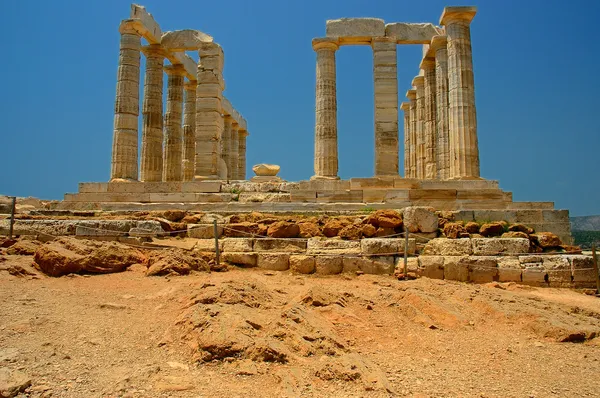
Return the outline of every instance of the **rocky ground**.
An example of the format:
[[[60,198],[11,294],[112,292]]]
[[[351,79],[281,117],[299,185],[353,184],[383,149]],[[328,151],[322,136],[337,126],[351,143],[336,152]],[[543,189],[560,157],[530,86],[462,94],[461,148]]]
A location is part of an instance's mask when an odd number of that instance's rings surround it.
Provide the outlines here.
[[[390,276],[344,275],[325,277],[229,267],[228,272],[208,272],[204,265],[184,276],[146,276],[147,266],[134,264],[125,272],[103,275],[48,277],[31,267],[32,255],[5,254],[0,261],[0,390],[7,395],[38,397],[162,397],[329,396],[504,396],[597,396],[600,366],[600,300],[566,289],[537,288],[499,283],[480,285],[425,279],[399,281]],[[150,255],[159,264],[166,259]]]

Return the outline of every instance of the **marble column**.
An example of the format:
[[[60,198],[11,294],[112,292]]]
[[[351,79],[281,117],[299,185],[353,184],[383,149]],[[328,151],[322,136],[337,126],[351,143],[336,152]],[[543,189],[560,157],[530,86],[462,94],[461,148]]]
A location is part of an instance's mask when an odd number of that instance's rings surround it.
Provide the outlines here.
[[[410,174],[410,102],[403,102],[400,107],[403,112],[404,116],[404,169],[404,176],[409,178]]]
[[[185,71],[183,65],[172,65],[164,69],[168,76],[167,95],[167,100],[165,116],[165,142],[163,166],[163,181],[182,181],[182,152],[183,148],[182,131],[183,88]]]
[[[415,89],[407,90],[406,96],[410,102],[410,129],[409,127],[410,134],[409,138],[410,142],[409,150],[410,168],[410,173],[405,177],[412,178],[417,178],[417,113],[417,93]]]
[[[476,7],[446,7],[439,23],[444,26],[447,38],[448,72],[449,106],[450,170],[450,178],[457,179],[468,179],[479,178],[480,174],[475,100],[470,25],[472,20],[476,13]]]
[[[449,178],[450,166],[449,136],[448,113],[448,70],[447,41],[445,36],[433,36],[430,48],[434,51],[436,67],[436,100],[437,140],[436,151],[437,149],[437,162],[438,178],[444,180]]]
[[[221,113],[224,85],[222,74],[224,59],[223,49],[217,43],[202,43],[199,51],[200,61],[198,67],[198,84],[196,94],[196,136],[195,171],[194,179],[198,180],[211,179],[218,179],[220,153],[220,142],[224,125],[223,117]]]
[[[230,179],[238,180],[241,179],[239,175],[239,137],[240,127],[238,123],[234,123],[232,126],[230,138],[230,154],[229,159],[228,168],[231,168],[231,175]]]
[[[339,47],[336,39],[326,38],[320,38],[312,40],[312,45],[317,57],[316,74],[316,113],[315,136],[315,149],[314,166],[315,174],[311,179],[339,179],[338,174],[337,110],[336,91],[336,71],[335,52]]]
[[[239,133],[238,156],[238,169],[237,178],[240,180],[246,180],[246,146],[247,136],[249,135],[248,131],[244,130],[240,130]]]
[[[426,164],[425,149],[426,144],[425,135],[425,111],[424,76],[418,76],[413,79],[412,84],[415,88],[416,92],[416,124],[415,128],[416,142],[416,178],[421,179],[425,179],[425,162]]]
[[[112,154],[111,169],[111,180],[138,180],[138,127],[139,105],[140,58],[141,36],[133,27],[131,22],[123,21],[120,26],[120,52],[117,79]]]
[[[163,168],[163,100],[162,96],[163,92],[163,67],[165,54],[159,44],[152,44],[141,49],[146,56],[146,70],[144,86],[144,96],[142,109],[143,119],[140,179],[145,182],[156,182],[162,180]]]
[[[436,155],[437,139],[436,104],[436,88],[435,59],[431,58],[424,58],[421,63],[420,67],[424,72],[424,117],[425,153],[425,164],[424,171],[426,179],[437,179],[437,159]]]
[[[224,117],[224,127],[222,135],[221,157],[227,167],[227,179],[230,180],[234,179],[234,175],[237,170],[237,164],[234,171],[234,166],[231,163],[231,152],[232,130],[232,125],[234,122],[233,118],[229,115],[225,114]]]
[[[375,122],[375,176],[381,176],[398,175],[399,169],[398,97],[397,70],[397,59],[396,52],[397,42],[395,38],[377,37],[372,39],[374,86]]]
[[[183,161],[182,159],[183,177],[183,181],[192,181],[194,178],[195,156],[195,131],[196,125],[195,121],[196,113],[196,97],[197,81],[193,80],[188,82],[184,85],[185,93],[183,124]]]

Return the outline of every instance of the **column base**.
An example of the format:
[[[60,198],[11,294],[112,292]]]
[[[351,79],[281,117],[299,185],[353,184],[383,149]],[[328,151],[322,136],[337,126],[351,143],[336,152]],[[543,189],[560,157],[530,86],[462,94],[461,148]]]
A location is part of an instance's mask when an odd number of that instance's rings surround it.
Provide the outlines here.
[[[113,178],[108,181],[111,183],[123,183],[128,182],[135,183],[140,181],[136,179],[124,178]]]
[[[340,177],[338,176],[318,176],[317,175],[310,177],[311,182],[312,181],[319,180],[340,180]]]

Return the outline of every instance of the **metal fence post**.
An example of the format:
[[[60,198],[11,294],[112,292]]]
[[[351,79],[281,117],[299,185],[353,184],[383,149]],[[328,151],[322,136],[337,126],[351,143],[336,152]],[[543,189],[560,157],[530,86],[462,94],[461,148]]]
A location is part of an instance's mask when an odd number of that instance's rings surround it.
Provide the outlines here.
[[[219,241],[218,230],[217,221],[215,218],[213,221],[213,230],[215,242],[216,262],[217,265],[220,265],[220,258]]]
[[[16,202],[16,197],[12,197],[11,212],[10,218],[9,233],[9,239],[12,239],[13,235],[14,218],[15,214]]]

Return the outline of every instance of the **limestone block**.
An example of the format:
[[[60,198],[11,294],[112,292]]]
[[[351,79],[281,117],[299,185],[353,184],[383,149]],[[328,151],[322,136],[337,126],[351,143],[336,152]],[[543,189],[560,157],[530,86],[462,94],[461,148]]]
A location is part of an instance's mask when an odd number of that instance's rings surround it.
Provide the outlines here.
[[[221,192],[221,182],[217,181],[190,181],[181,183],[181,191],[184,192],[207,193],[217,193]]]
[[[136,227],[129,229],[128,235],[132,237],[153,237],[157,236],[157,234],[151,230],[143,228]]]
[[[351,203],[363,203],[362,190],[347,190],[343,191],[317,191],[317,197],[316,201],[319,203],[334,203],[338,202]]]
[[[360,269],[366,274],[389,275],[393,274],[395,269],[395,260],[393,256],[372,256],[364,259],[360,264]]]
[[[280,166],[279,165],[267,164],[258,164],[252,167],[252,169],[256,176],[276,176],[280,170]]]
[[[450,189],[433,189],[429,190],[421,189],[414,189],[409,191],[409,196],[410,200],[418,200],[425,199],[430,200],[434,199],[453,200],[457,199],[457,191]]]
[[[327,180],[329,179],[320,180],[316,179],[318,180],[302,181],[298,183],[298,189],[303,190],[329,191],[335,191],[350,190],[351,186],[350,181],[346,180]]]
[[[309,238],[307,242],[307,254],[359,254],[361,249],[360,246],[360,241],[347,241],[339,239],[331,239],[319,237],[312,238]]]
[[[481,255],[514,254],[524,254],[529,252],[529,246],[530,244],[529,239],[521,238],[474,238],[472,241],[474,255]]]
[[[532,264],[525,264],[525,267],[522,272],[522,283],[524,284],[536,286],[542,286],[546,285],[547,274],[545,269],[542,264],[530,263]]]
[[[240,252],[242,253],[228,252],[224,252],[223,255],[223,261],[232,264],[239,266],[246,267],[257,267],[257,253]]]
[[[394,184],[395,178],[391,177],[377,177],[375,178],[354,178],[350,179],[350,189],[356,190],[365,189],[389,189],[394,188]]]
[[[553,287],[566,287],[570,286],[572,279],[571,265],[567,257],[558,255],[554,256],[542,256],[542,264],[545,269],[548,276],[548,283]]]
[[[307,241],[300,239],[287,239],[267,238],[255,240],[254,245],[254,251],[260,252],[264,251],[279,252],[285,252],[304,253],[307,248]]]
[[[294,272],[302,274],[310,274],[315,272],[315,259],[313,256],[301,255],[291,255],[289,261],[290,265],[290,269]]]
[[[289,269],[289,264],[290,254],[286,253],[258,253],[258,257],[257,264],[259,268],[271,270],[282,271]]]
[[[438,227],[438,218],[432,208],[426,207],[412,206],[404,209],[403,214],[404,226],[412,233],[422,232],[425,233],[429,233],[437,231]]]
[[[471,239],[467,238],[455,239],[437,238],[429,241],[425,246],[422,252],[425,255],[455,256],[473,255],[473,249]]]
[[[136,20],[140,21],[140,27],[141,28],[137,29],[142,36],[147,39],[150,44],[155,44],[160,43],[162,34],[161,30],[158,24],[154,19],[152,15],[146,11],[145,7],[135,4],[131,4],[130,18]]]
[[[474,189],[472,190],[457,190],[456,197],[460,200],[503,200],[505,193],[498,189]]]
[[[418,261],[418,257],[411,257],[407,258],[407,272],[410,273],[417,273],[419,265]],[[404,273],[404,258],[402,257],[396,257],[395,262],[395,267],[396,273]]]
[[[363,199],[364,203],[405,203],[409,201],[408,196],[408,190],[404,189],[364,189],[363,192]]]
[[[209,239],[214,238],[214,228],[213,224],[187,224],[187,236],[191,238],[204,239]],[[218,224],[217,229],[217,237],[222,236],[223,232],[223,226]]]
[[[517,223],[517,212],[509,210],[473,210],[473,220],[482,221],[505,221],[511,223]]]
[[[218,110],[222,108],[222,100],[217,97],[210,97],[206,98],[198,98],[196,101],[196,110],[199,112],[215,112],[213,113],[202,113],[201,117],[203,117],[205,122],[215,121],[219,119],[216,114]]]
[[[395,255],[404,255],[405,242],[404,238],[369,238],[360,240],[361,248],[361,252],[364,254]],[[413,255],[416,251],[416,241],[414,238],[410,238],[408,242],[408,253]]]
[[[465,282],[469,281],[469,268],[467,260],[469,258],[466,256],[444,256],[444,279]]]
[[[317,274],[322,275],[332,275],[341,273],[343,269],[343,260],[341,256],[329,256],[319,255],[315,257],[315,269]]]
[[[213,239],[198,239],[195,246],[194,245],[194,250],[200,252],[215,252],[215,240]],[[218,243],[220,252],[222,253],[223,251],[223,240],[219,240]]]
[[[372,37],[380,37],[385,36],[385,24],[382,19],[374,18],[341,18],[343,19],[327,20],[326,25],[326,37],[340,37],[340,44],[369,44]]]
[[[177,52],[186,51],[195,51],[199,49],[202,43],[208,43],[213,42],[213,37],[200,31],[196,30],[184,29],[186,30],[170,31],[163,33],[161,41],[161,45],[166,49]]]
[[[541,264],[542,262],[542,256],[536,255],[521,255],[523,256],[519,256],[519,261],[522,265],[535,263],[537,264]]]
[[[430,23],[389,23],[385,25],[385,36],[394,38],[398,44],[429,44],[433,36],[441,34],[441,29]]]
[[[592,256],[584,255],[571,255],[567,256],[571,265],[573,280],[575,287],[594,287],[596,283],[596,277],[595,273],[593,269],[593,260]]]
[[[252,238],[227,238],[223,240],[223,252],[252,252],[253,250],[255,240]]]
[[[112,230],[102,229],[95,227],[80,225],[76,225],[75,236],[121,236],[125,234],[124,232],[116,231]]]
[[[527,225],[531,223],[543,223],[543,215],[542,210],[521,210],[516,212],[516,222],[521,223]]]
[[[476,283],[488,283],[498,279],[498,265],[496,257],[488,256],[470,256],[462,261],[467,264],[469,269],[469,281]]]
[[[317,191],[297,190],[292,190],[290,193],[290,200],[293,202],[316,202],[317,195]]]
[[[98,193],[107,192],[108,187],[109,183],[79,183],[79,187],[78,192],[85,193]]]
[[[497,259],[498,265],[498,282],[521,282],[522,272],[522,268],[518,257],[500,257]]]
[[[569,210],[542,210],[543,223],[564,223],[569,222]]]
[[[418,275],[426,277],[433,279],[444,279],[444,256],[421,256],[418,258],[419,264]]]

